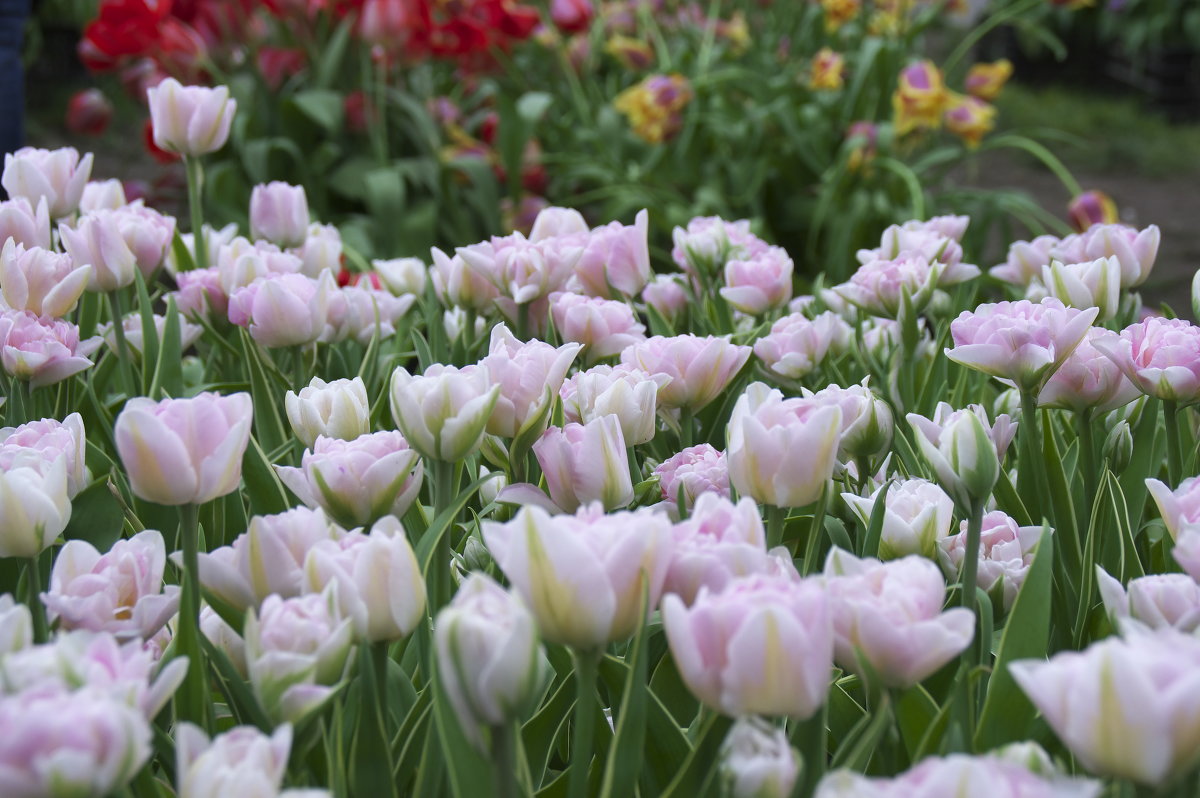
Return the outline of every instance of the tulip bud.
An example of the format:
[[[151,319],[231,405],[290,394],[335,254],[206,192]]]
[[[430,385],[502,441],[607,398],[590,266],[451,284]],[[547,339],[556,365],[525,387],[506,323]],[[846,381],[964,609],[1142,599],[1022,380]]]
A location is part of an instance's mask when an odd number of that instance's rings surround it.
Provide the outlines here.
[[[565,512],[574,512],[582,505],[600,501],[606,511],[623,507],[633,500],[633,484],[629,471],[629,462],[625,455],[625,436],[621,434],[621,421],[616,416],[608,415],[594,419],[586,424],[568,424],[564,427],[550,427],[533,445],[533,453],[542,469],[551,498]]]
[[[370,431],[370,411],[365,385],[361,377],[337,380],[327,383],[316,376],[297,394],[289,390],[285,397],[285,408],[288,419],[295,436],[307,447],[311,449],[318,435],[350,441]]]
[[[753,315],[758,315],[787,304],[793,293],[792,276],[794,266],[793,261],[781,247],[771,247],[753,259],[741,260],[734,259],[726,262],[724,272],[725,286],[719,289],[719,294],[737,310]]]
[[[1119,220],[1118,209],[1113,199],[1104,192],[1097,190],[1089,190],[1074,197],[1069,203],[1067,209],[1072,226],[1081,233],[1085,232],[1094,225],[1101,224],[1116,224]]]
[[[622,367],[597,366],[585,372],[580,372],[564,382],[560,392],[565,417],[568,422],[586,424],[597,418],[612,414],[618,417],[626,445],[632,446],[649,442],[654,438],[658,389],[671,380],[665,375],[649,376],[639,370]]]
[[[581,213],[575,209],[551,206],[542,209],[538,214],[530,233],[529,239],[534,242],[553,237],[589,233],[590,229]]]
[[[201,504],[235,491],[241,479],[242,460],[249,441],[253,409],[250,395],[242,392],[225,396],[209,392],[185,399],[165,399],[159,402],[143,397],[129,400],[115,422],[114,435],[117,451],[125,467],[133,493],[144,500],[168,505]],[[195,430],[204,430],[204,436],[196,436]]]
[[[252,191],[250,203],[250,236],[255,239],[264,239],[282,248],[301,246],[306,241],[309,224],[309,210],[304,187],[291,185],[278,181],[256,185]]]
[[[481,744],[480,726],[499,726],[520,718],[535,698],[540,672],[541,650],[533,617],[517,595],[502,588],[484,573],[474,573],[463,582],[451,603],[438,612],[434,625],[438,667],[442,685],[466,734],[477,745]]]
[[[75,93],[68,102],[66,117],[67,127],[74,135],[99,136],[106,130],[113,114],[113,106],[101,89],[92,87]]]
[[[393,372],[390,387],[392,417],[411,446],[427,459],[456,463],[478,450],[500,393],[500,385],[492,383],[486,370],[479,366],[468,366],[461,369],[432,363],[423,375],[414,376],[400,366]]]
[[[67,488],[66,458],[58,457],[48,465],[21,463],[0,472],[0,557],[17,557],[30,558],[39,554],[52,543],[65,528],[70,518],[72,509]]]
[[[689,300],[687,292],[680,275],[658,274],[643,289],[641,297],[646,306],[654,308],[666,321],[675,322],[687,306]]]
[[[1132,457],[1134,444],[1130,424],[1126,421],[1119,421],[1108,434],[1103,446],[1103,454],[1114,474],[1122,474],[1129,464]]]
[[[71,256],[35,247],[28,249],[11,238],[6,241],[0,254],[0,287],[5,303],[14,310],[27,310],[38,316],[65,317],[74,309],[82,293],[87,287],[92,270],[90,264],[76,265]]]
[[[223,798],[233,792],[258,798],[267,798],[278,795],[287,766],[292,739],[292,727],[287,724],[279,726],[269,737],[253,726],[237,726],[211,740],[200,727],[184,722],[175,728],[178,798]]]
[[[968,510],[987,501],[999,477],[1000,464],[996,446],[983,422],[976,412],[956,412],[942,425],[913,413],[908,414],[907,419],[916,432],[916,440],[923,457],[934,470],[941,485],[963,510]]]
[[[865,379],[863,384],[842,388],[834,384],[814,394],[806,389],[802,390],[803,395],[822,405],[833,405],[842,409],[841,430],[839,441],[839,458],[843,460],[872,456],[887,451],[891,446],[894,430],[894,420],[889,406],[868,388]]]
[[[868,527],[877,501],[886,495],[883,525],[880,538],[878,555],[883,561],[916,554],[932,559],[937,549],[937,543],[949,533],[954,508],[952,499],[934,483],[921,479],[909,479],[891,484],[885,495],[883,486],[867,499],[850,493],[842,493],[842,497],[864,528]]]
[[[397,295],[409,294],[419,297],[424,296],[428,269],[424,263],[418,258],[409,257],[386,260],[375,260],[371,262],[375,274],[379,276],[387,290]]]
[[[787,736],[782,729],[768,724],[756,717],[750,716],[738,719],[724,740],[721,750],[721,773],[728,786],[728,794],[733,798],[788,798],[800,774],[800,759],[798,751],[789,745]]]
[[[89,152],[81,158],[74,148],[68,147],[52,150],[25,147],[6,155],[0,183],[11,198],[26,198],[31,205],[37,205],[43,199],[47,202],[50,218],[59,219],[72,215],[78,209],[82,194],[91,172],[93,157]],[[22,242],[31,247],[34,242]]]
[[[118,178],[99,181],[89,181],[84,188],[80,204],[80,212],[84,214],[103,209],[115,209],[128,205],[123,183]]]
[[[1083,263],[1065,265],[1057,260],[1042,268],[1042,281],[1051,295],[1069,306],[1080,309],[1100,308],[1096,321],[1103,322],[1113,319],[1118,314],[1121,297],[1121,265],[1114,256]]]
[[[154,142],[160,149],[188,157],[196,157],[219,150],[227,140],[237,105],[226,85],[213,88],[198,86],[183,86],[173,78],[167,78],[147,92],[153,131]]]

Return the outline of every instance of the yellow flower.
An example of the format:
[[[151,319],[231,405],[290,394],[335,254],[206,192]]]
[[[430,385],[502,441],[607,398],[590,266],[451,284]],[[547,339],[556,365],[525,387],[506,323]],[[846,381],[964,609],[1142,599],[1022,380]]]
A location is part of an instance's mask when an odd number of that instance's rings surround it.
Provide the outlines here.
[[[861,0],[821,0],[821,5],[824,12],[826,30],[831,33],[836,31],[846,23],[852,20],[858,15],[861,5]]]
[[[968,147],[973,149],[979,145],[983,137],[994,128],[996,111],[992,105],[975,97],[958,95],[954,95],[945,114],[945,124],[950,131],[961,138]]]
[[[845,68],[845,61],[844,56],[825,46],[815,54],[810,67],[807,84],[810,89],[815,91],[840,89],[843,84]]]
[[[978,63],[973,65],[966,76],[964,85],[967,93],[982,100],[989,101],[994,100],[1013,73],[1013,65],[1008,59],[1003,59],[990,63]]]
[[[916,129],[934,129],[939,127],[949,99],[940,70],[933,62],[925,60],[909,64],[900,74],[897,88],[893,96],[894,123],[896,135],[903,135]]]
[[[622,92],[615,99],[613,103],[615,109],[626,116],[634,133],[649,143],[661,143],[676,134],[682,122],[681,110],[692,100],[692,90],[689,82],[684,76],[674,73],[670,75],[652,75]]]
[[[605,45],[605,52],[611,55],[628,69],[638,71],[646,69],[654,62],[654,52],[648,44],[640,40],[621,35],[614,35]]]

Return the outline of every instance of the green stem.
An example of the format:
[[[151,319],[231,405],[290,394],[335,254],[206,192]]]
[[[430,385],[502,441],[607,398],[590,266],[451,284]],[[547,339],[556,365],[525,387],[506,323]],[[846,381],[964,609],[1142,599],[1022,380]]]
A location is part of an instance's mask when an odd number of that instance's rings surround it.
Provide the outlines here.
[[[982,502],[976,502],[971,508],[970,515],[968,520],[967,543],[962,573],[962,590],[961,605],[976,612],[976,589],[979,553],[981,545],[981,535],[984,506]],[[967,652],[971,651],[973,647],[968,647]]]
[[[522,341],[529,341],[529,325],[530,303],[522,303],[517,305],[517,327],[516,334],[518,339]]]
[[[119,291],[114,289],[107,293],[112,319],[112,327],[116,344],[118,364],[127,398],[134,398],[138,393],[132,370],[132,361],[123,326],[123,310]]]
[[[449,601],[451,584],[450,575],[451,547],[450,536],[454,525],[452,519],[436,543],[434,558],[428,577],[429,603],[431,617]],[[456,498],[457,488],[454,478],[455,464],[447,461],[430,461],[431,491],[434,503],[434,519],[438,518],[445,509],[451,506]]]
[[[568,798],[586,798],[588,790],[588,777],[592,758],[597,705],[595,687],[600,656],[598,652],[575,651],[575,671],[577,691],[572,742],[570,753],[571,760],[568,787]]]
[[[178,655],[188,657],[188,667],[186,677],[176,696],[176,707],[177,719],[193,722],[208,730],[206,697],[207,669],[199,639],[200,588],[198,558],[198,505],[186,504],[179,507],[180,518],[179,533],[184,569],[181,603],[176,640]]]
[[[1167,440],[1168,468],[1168,477],[1170,486],[1174,488],[1178,486],[1182,473],[1182,457],[1180,449],[1180,435],[1178,413],[1179,408],[1177,402],[1172,400],[1163,400],[1163,406],[1165,429]]]
[[[380,726],[385,734],[384,740],[391,739],[387,733],[389,714],[387,710],[388,704],[388,673],[390,641],[371,643],[370,650],[375,687],[376,699],[374,709],[379,718]]]
[[[681,450],[689,448],[694,445],[694,417],[686,408],[681,410],[679,422],[680,436],[680,446]]]
[[[493,768],[494,794],[497,798],[517,798],[520,794],[516,773],[517,759],[515,730],[511,722],[491,727],[491,756]]]
[[[818,564],[816,555],[818,550],[820,539],[824,532],[824,523],[827,512],[829,497],[832,492],[829,483],[827,482],[816,504],[802,565],[804,576],[814,573]]]
[[[777,507],[773,505],[766,505],[765,509],[767,517],[767,545],[768,549],[772,549],[782,544],[787,512],[787,508]]]
[[[827,762],[827,721],[828,705],[826,702],[814,716],[798,724],[793,736],[802,757],[803,767],[799,795],[813,795],[819,782],[825,773]]]
[[[1083,514],[1079,529],[1086,530],[1090,533],[1092,520],[1092,503],[1096,494],[1099,476],[1097,468],[1096,448],[1092,412],[1090,409],[1078,414],[1080,448],[1081,466],[1083,474],[1084,493]]]
[[[193,239],[193,260],[196,268],[202,269],[210,266],[207,249],[207,243],[203,231],[203,170],[200,158],[193,156],[184,158],[186,170],[189,209]]]
[[[1018,468],[1017,491],[1029,510],[1033,522],[1038,523],[1046,516],[1040,474],[1035,474],[1035,464],[1037,460],[1038,443],[1040,439],[1037,412],[1037,397],[1033,392],[1022,391],[1020,398],[1022,419],[1018,431],[1019,444],[1018,449]]]
[[[34,643],[44,643],[48,638],[47,620],[44,606],[40,600],[41,586],[41,577],[38,556],[29,558],[26,569],[28,590],[28,605],[32,618]]]
[[[5,411],[6,426],[14,427],[26,423],[29,419],[28,406],[29,402],[28,397],[31,392],[26,381],[13,377],[10,383],[10,388]]]

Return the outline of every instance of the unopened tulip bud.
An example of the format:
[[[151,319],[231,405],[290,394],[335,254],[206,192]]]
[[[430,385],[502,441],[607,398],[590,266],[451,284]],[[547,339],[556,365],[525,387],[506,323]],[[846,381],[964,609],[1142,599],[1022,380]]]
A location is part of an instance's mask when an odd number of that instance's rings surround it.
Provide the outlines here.
[[[798,751],[790,745],[787,736],[782,729],[771,725],[753,716],[738,719],[724,740],[721,750],[721,773],[729,788],[731,798],[786,798],[790,796],[800,772],[800,759]]]
[[[997,448],[982,420],[973,411],[954,414],[943,426],[911,412],[907,417],[916,432],[916,441],[923,456],[936,473],[939,483],[964,510],[986,502],[999,477],[1000,462],[997,456]]]
[[[573,512],[582,505],[600,502],[607,511],[626,506],[633,498],[633,488],[620,421],[616,415],[607,415],[594,419],[585,425],[568,423],[564,428],[550,427],[533,446],[533,451],[544,474],[550,496],[557,506],[566,512]]]
[[[80,211],[85,214],[102,209],[116,209],[127,205],[128,201],[126,197],[123,183],[118,178],[99,181],[91,181],[85,186],[80,203]]]
[[[228,87],[183,86],[173,78],[168,78],[147,91],[155,144],[161,149],[184,156],[194,157],[220,150],[228,138],[237,103],[231,98]]]
[[[1068,306],[1080,309],[1100,308],[1096,321],[1103,322],[1113,319],[1118,314],[1121,297],[1121,264],[1114,256],[1083,263],[1065,264],[1055,260],[1042,268],[1042,281],[1050,295],[1059,299]]]
[[[285,397],[286,414],[294,434],[307,448],[311,448],[318,436],[351,440],[370,431],[370,411],[365,385],[361,377],[337,380],[328,383],[315,376],[298,394],[289,390]]]
[[[292,739],[292,727],[287,724],[279,726],[270,737],[253,726],[238,726],[211,739],[198,726],[183,722],[175,728],[178,798],[224,798],[233,792],[258,798],[270,798],[278,795],[286,771]]]
[[[1103,446],[1103,454],[1114,474],[1122,474],[1131,461],[1134,443],[1130,424],[1124,420],[1116,424],[1108,435]]]
[[[1101,224],[1116,224],[1119,220],[1118,209],[1113,199],[1107,193],[1097,190],[1089,190],[1074,197],[1068,205],[1067,210],[1072,226],[1081,233],[1085,232],[1094,225]]]
[[[501,385],[492,383],[487,371],[479,366],[468,366],[461,369],[434,363],[421,375],[412,375],[400,366],[392,374],[390,393],[393,418],[411,446],[427,459],[456,463],[478,450],[500,394]]]
[[[22,650],[33,644],[32,619],[29,607],[23,604],[15,602],[11,594],[2,594],[0,598],[0,658],[12,652]]]
[[[282,248],[298,247],[306,241],[309,224],[309,210],[304,187],[291,185],[280,181],[274,181],[267,184],[256,185],[252,191],[250,203],[250,230],[252,238],[267,240]]]
[[[0,557],[35,557],[51,544],[65,528],[71,516],[72,507],[68,496],[66,458],[59,457],[48,465],[21,463],[0,472]]]
[[[387,290],[397,295],[409,294],[419,297],[424,295],[428,269],[423,261],[418,258],[407,257],[388,260],[373,260],[372,265],[375,274],[379,276]]]

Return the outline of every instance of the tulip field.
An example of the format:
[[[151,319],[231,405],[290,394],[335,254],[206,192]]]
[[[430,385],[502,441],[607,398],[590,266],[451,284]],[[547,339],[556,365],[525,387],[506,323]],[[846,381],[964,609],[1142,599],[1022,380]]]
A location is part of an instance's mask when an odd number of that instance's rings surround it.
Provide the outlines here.
[[[100,155],[31,146],[4,155],[0,220],[0,798],[481,798],[1196,798],[1200,780],[1200,328],[1138,295],[1159,260],[1160,228],[1122,224],[1102,192],[1073,191],[1072,231],[1041,209],[988,196],[973,217],[953,191],[925,193],[923,174],[985,144],[1007,61],[973,67],[958,100],[948,100],[942,73],[858,19],[858,3],[820,2],[828,37],[844,25],[887,75],[885,134],[866,121],[845,141],[804,144],[800,161],[832,160],[783,217],[688,214],[659,187],[636,209],[617,194],[575,207],[538,198],[500,234],[443,241],[474,226],[455,216],[494,176],[440,187],[438,213],[414,218],[367,197],[373,233],[359,210],[327,202],[319,171],[254,182],[229,224],[230,148],[260,154],[243,83],[214,81],[223,64],[197,58],[190,81],[159,74],[145,92],[151,148],[180,168],[181,201],[161,206],[99,173]],[[478,30],[434,16],[430,35],[404,40],[422,58],[451,58],[462,75],[531,35],[540,12],[566,33],[587,36],[592,3],[554,1],[545,8],[493,2]],[[646,147],[707,135],[686,108],[721,79],[643,76],[612,104]],[[105,2],[80,51],[105,69],[124,59],[135,2]],[[148,23],[163,72],[193,41],[164,12]],[[522,141],[505,139],[509,211],[523,199]],[[890,142],[944,128],[961,139],[952,152]],[[805,66],[814,91],[841,69],[830,49]],[[1042,144],[1012,135],[1003,140],[1066,172]],[[365,2],[360,19],[404,28],[381,2]],[[422,225],[426,250],[414,257],[399,240]],[[1019,223],[1036,234],[1002,240],[1003,262],[986,251]],[[645,55],[632,39],[614,47],[625,60]],[[645,186],[672,183],[645,163]],[[899,182],[864,187],[873,168]],[[375,118],[370,146],[392,139]],[[392,184],[360,174],[369,194]],[[499,198],[472,207],[498,217]],[[909,13],[878,4],[896,25]],[[733,18],[719,36],[740,41]]]

